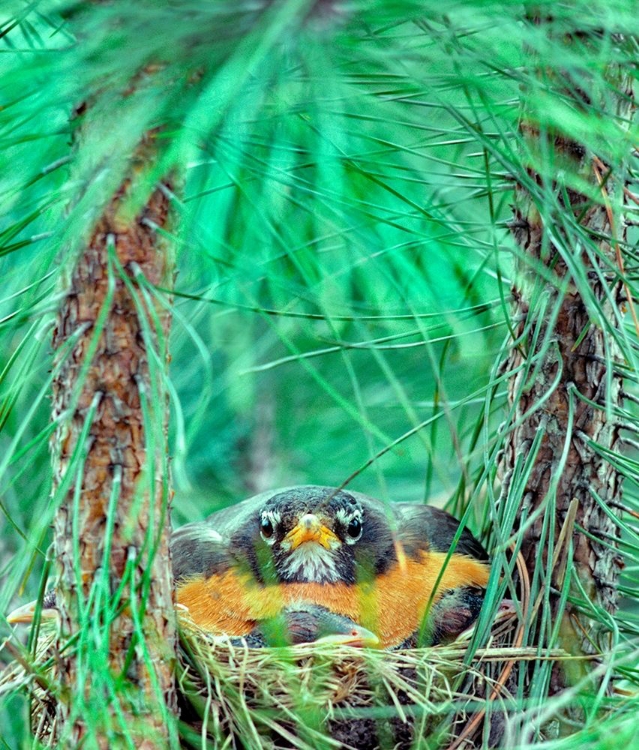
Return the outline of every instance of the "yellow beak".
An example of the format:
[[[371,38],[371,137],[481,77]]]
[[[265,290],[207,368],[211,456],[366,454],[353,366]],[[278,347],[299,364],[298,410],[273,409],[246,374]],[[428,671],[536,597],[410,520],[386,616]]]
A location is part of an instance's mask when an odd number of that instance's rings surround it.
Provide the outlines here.
[[[298,523],[283,539],[282,546],[286,549],[294,550],[302,544],[306,542],[316,542],[328,550],[338,547],[341,543],[338,537],[326,526],[321,523],[318,517],[313,514],[306,514],[300,518]]]
[[[354,626],[350,633],[336,634],[327,635],[317,639],[316,643],[324,644],[343,645],[347,645],[358,648],[377,648],[380,643],[379,637],[367,629],[360,626]]]
[[[8,614],[6,619],[9,624],[27,624],[33,622],[35,615],[37,602],[33,601],[14,610]],[[58,613],[57,609],[51,608],[43,608],[41,611],[41,620],[53,620],[58,618]]]

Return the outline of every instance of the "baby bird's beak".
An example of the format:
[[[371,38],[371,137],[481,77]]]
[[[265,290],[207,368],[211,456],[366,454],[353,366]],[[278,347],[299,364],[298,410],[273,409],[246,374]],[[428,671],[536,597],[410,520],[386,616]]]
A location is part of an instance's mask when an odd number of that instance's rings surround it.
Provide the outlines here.
[[[331,634],[318,638],[316,643],[323,643],[339,645],[346,645],[358,648],[375,648],[379,646],[380,642],[379,638],[372,632],[358,625],[354,625],[349,633],[339,633]]]
[[[32,601],[14,610],[7,615],[7,622],[12,625],[19,624],[28,624],[33,622],[35,615],[37,605],[37,601]],[[57,620],[59,616],[57,608],[41,608],[41,619],[50,621]]]

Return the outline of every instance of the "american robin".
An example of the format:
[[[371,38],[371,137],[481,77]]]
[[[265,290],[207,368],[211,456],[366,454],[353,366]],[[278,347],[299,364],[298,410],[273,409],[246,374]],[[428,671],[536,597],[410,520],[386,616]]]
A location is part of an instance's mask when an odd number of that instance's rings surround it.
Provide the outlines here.
[[[249,637],[259,645],[264,638],[264,624],[283,614],[294,643],[307,627],[310,640],[316,640],[323,626],[342,636],[354,625],[372,632],[382,648],[421,643],[435,644],[455,637],[474,622],[479,612],[490,571],[487,552],[448,512],[429,506],[409,503],[385,504],[364,494],[320,486],[299,486],[263,493],[175,531],[171,543],[177,602],[187,608],[198,627],[215,634]],[[30,620],[28,605],[9,616],[13,622]],[[371,645],[373,639],[367,636],[361,642]],[[345,618],[338,621],[321,612]],[[52,610],[42,609],[45,616]]]
[[[248,636],[239,640],[239,645],[244,640],[249,647],[256,647],[290,645],[299,645],[309,643],[319,643],[348,645],[354,647],[377,646],[380,640],[370,631],[347,618],[337,614],[321,606],[308,604],[285,608],[278,617],[257,624]]]
[[[354,647],[377,646],[380,640],[370,631],[347,618],[318,605],[308,604],[285,608],[276,618],[258,623],[247,636],[232,638],[233,644],[240,646],[244,644],[252,648],[259,648],[268,646],[299,645],[309,643],[319,643],[348,645]],[[30,623],[34,620],[37,603],[31,602],[9,613],[7,620],[10,624]],[[58,620],[55,590],[50,590],[44,596],[41,608],[41,620]]]
[[[208,519],[179,528],[172,538],[172,552],[178,602],[187,607],[193,620],[205,630],[240,636],[250,633],[259,622],[277,616],[284,608],[310,604],[320,605],[374,632],[383,648],[414,644],[421,632],[422,642],[433,644],[456,636],[476,620],[490,572],[487,553],[474,537],[445,511],[421,504],[393,503],[388,505],[360,493],[319,486],[301,486],[267,492],[211,515]]]

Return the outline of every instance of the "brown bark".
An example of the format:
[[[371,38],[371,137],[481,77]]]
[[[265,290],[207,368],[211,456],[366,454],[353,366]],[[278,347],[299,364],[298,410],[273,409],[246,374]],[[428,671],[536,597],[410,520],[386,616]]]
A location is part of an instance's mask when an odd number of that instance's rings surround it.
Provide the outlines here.
[[[58,423],[53,448],[55,483],[64,496],[55,520],[55,552],[59,567],[58,598],[62,621],[58,669],[64,692],[58,708],[59,734],[67,747],[88,738],[90,746],[166,747],[170,737],[166,711],[175,709],[173,666],[175,658],[175,626],[173,617],[168,518],[169,492],[166,465],[167,400],[163,384],[168,357],[166,349],[171,314],[140,289],[135,276],[141,273],[149,284],[170,285],[174,268],[169,248],[153,227],[166,227],[169,215],[168,185],[157,187],[138,216],[129,221],[119,214],[139,164],[153,157],[153,136],[149,135],[138,151],[127,178],[100,217],[76,265],[58,317],[52,345],[62,363],[53,387],[53,417]],[[72,647],[64,650],[65,643],[76,636]]]
[[[614,221],[611,206],[623,190],[623,173],[615,165],[603,163],[582,144],[551,131],[541,135],[534,114],[525,108],[520,130],[532,163],[544,153],[553,153],[557,175],[562,170],[589,183],[588,195],[540,173],[533,165],[527,171],[528,181],[518,181],[512,231],[522,253],[513,290],[515,342],[505,368],[513,374],[508,387],[512,414],[503,460],[504,479],[502,497],[521,492],[517,525],[524,528],[522,550],[530,578],[542,593],[546,586],[550,605],[550,623],[560,622],[561,645],[571,653],[590,654],[606,648],[609,634],[587,615],[586,609],[568,600],[562,613],[561,592],[570,573],[570,597],[589,601],[613,614],[618,606],[617,586],[622,560],[618,552],[619,527],[614,518],[622,489],[619,475],[605,454],[618,451],[621,380],[618,368],[610,372],[611,363],[623,364],[612,332],[619,329],[620,311],[625,297],[618,246],[625,241],[625,226]],[[540,617],[547,605],[540,592],[533,596],[527,617],[532,621],[533,640],[543,641]],[[551,675],[550,694],[555,693],[582,675],[557,666]],[[538,450],[521,488],[522,462],[537,444]],[[576,86],[571,88],[575,108],[589,107],[589,100]],[[584,269],[580,279],[574,274],[574,267]],[[586,244],[596,247],[596,253],[583,249]]]
[[[509,383],[510,402],[514,405],[513,428],[508,436],[504,459],[507,480],[503,492],[508,492],[516,463],[530,452],[537,439],[541,441],[524,489],[520,509],[520,526],[535,515],[535,519],[524,533],[522,550],[531,580],[540,569],[550,572],[552,622],[559,616],[558,606],[567,565],[571,566],[589,600],[613,613],[617,608],[617,582],[622,560],[615,550],[620,528],[595,498],[614,509],[620,501],[621,484],[616,470],[601,450],[613,452],[618,448],[619,432],[617,420],[611,419],[605,405],[619,406],[622,381],[617,371],[608,376],[606,363],[620,358],[614,340],[590,315],[588,306],[572,281],[564,260],[553,250],[545,260],[542,256],[544,226],[529,196],[519,195],[516,236],[529,258],[543,264],[554,278],[550,283],[531,279],[528,284],[522,279],[514,289],[516,333],[524,342],[513,348],[507,367],[516,374]],[[592,622],[569,602],[564,613],[563,646],[574,652],[593,653],[597,639]],[[607,314],[611,327],[618,327],[612,305],[621,306],[623,288],[599,263],[601,275],[592,273],[592,291]],[[590,232],[611,233],[603,206],[591,206],[581,223]],[[556,310],[556,321],[538,320],[539,309],[530,305],[531,298],[545,297],[545,316]],[[540,366],[532,382],[525,384],[531,371],[521,365],[536,360]],[[574,580],[570,591],[579,599],[583,597]],[[557,673],[554,691],[563,686],[564,679]],[[572,537],[573,555],[568,556],[568,541]],[[561,543],[564,526],[563,550],[555,550],[554,545]],[[568,284],[565,293],[558,290],[564,280]],[[529,344],[534,331],[537,337],[536,344]],[[610,258],[610,247],[600,248]],[[578,214],[580,207],[565,206]],[[532,615],[540,610],[534,601]]]

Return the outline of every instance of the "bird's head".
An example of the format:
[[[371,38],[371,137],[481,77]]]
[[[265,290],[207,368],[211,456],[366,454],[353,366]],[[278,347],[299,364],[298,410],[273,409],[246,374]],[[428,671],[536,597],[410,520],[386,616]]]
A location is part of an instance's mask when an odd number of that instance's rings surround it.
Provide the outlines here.
[[[273,565],[278,580],[287,582],[354,583],[367,567],[377,572],[378,557],[386,558],[393,553],[392,538],[388,524],[381,513],[364,506],[354,494],[329,488],[309,486],[288,489],[271,496],[257,509],[252,534],[258,549],[269,552],[269,564]]]
[[[380,642],[378,637],[372,632],[348,618],[333,612],[319,605],[307,603],[285,608],[276,618],[260,623],[256,633],[269,645],[279,645],[317,643],[376,648]]]

